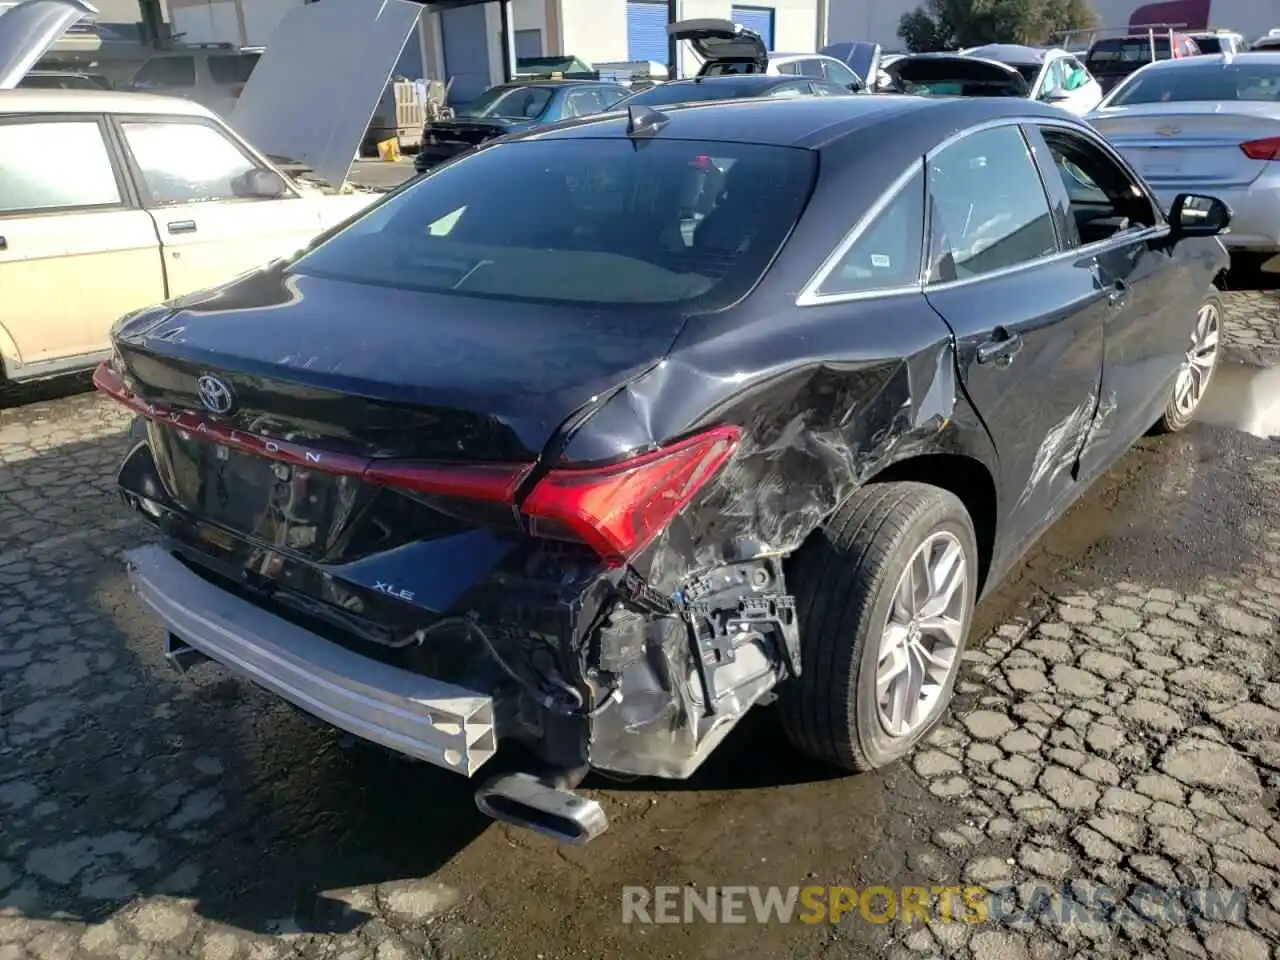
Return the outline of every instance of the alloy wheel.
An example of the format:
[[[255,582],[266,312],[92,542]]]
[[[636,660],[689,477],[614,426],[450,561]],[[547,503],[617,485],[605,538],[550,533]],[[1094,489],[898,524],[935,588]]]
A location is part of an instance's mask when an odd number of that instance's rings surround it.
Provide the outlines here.
[[[1217,306],[1208,302],[1200,308],[1187,352],[1175,382],[1174,405],[1180,417],[1189,418],[1201,403],[1216,365],[1219,347],[1221,318]]]
[[[877,713],[882,727],[890,737],[904,737],[912,733],[931,717],[958,659],[969,621],[968,561],[960,541],[950,532],[940,531],[930,536],[913,554],[895,590],[893,601],[880,641],[876,680]]]

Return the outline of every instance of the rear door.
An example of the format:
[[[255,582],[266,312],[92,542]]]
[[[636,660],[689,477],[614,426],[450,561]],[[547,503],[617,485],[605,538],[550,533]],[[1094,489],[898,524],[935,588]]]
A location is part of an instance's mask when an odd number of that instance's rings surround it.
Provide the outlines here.
[[[972,402],[990,432],[1000,460],[999,494],[1004,532],[996,541],[1009,543],[1009,555],[994,560],[996,569],[1018,555],[1074,491],[1073,468],[1094,414],[1102,373],[1103,343],[1102,319],[1097,308],[1101,294],[1090,266],[1062,250],[1063,210],[1052,206],[1023,132],[1015,123],[973,131],[927,157],[930,234],[928,300],[955,333],[960,376]]]
[[[245,198],[236,183],[250,170],[263,167],[215,122],[196,117],[119,117],[120,134],[129,153],[145,206],[154,221],[163,247],[165,269],[171,297],[215,285],[303,248],[322,228],[318,205],[289,190],[282,199]]]
[[[166,299],[158,242],[152,220],[139,208],[109,140],[106,120],[96,115],[0,117],[0,350],[11,376],[108,349],[109,328],[124,313]]]
[[[1171,380],[1188,348],[1195,312],[1204,297],[1188,267],[1163,244],[1168,226],[1134,175],[1112,156],[1100,140],[1074,128],[1042,124],[1037,130],[1046,145],[1040,154],[1051,191],[1069,204],[1068,244],[1093,272],[1105,296],[1099,316],[1103,324],[1105,349],[1098,421],[1083,456],[1082,469],[1086,474],[1103,465],[1153,424],[1168,396]]]

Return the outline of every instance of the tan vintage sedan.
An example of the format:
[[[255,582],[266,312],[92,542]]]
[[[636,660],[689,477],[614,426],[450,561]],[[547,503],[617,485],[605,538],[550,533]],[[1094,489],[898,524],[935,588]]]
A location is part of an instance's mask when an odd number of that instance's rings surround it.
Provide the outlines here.
[[[331,195],[289,179],[203,106],[180,99],[119,92],[0,89],[0,363],[6,381],[38,379],[91,366],[108,350],[108,332],[114,321],[129,311],[225,281],[300,249],[319,233],[347,218],[376,197],[366,194]]]
[[[35,63],[77,22],[94,19],[98,11],[86,0],[25,0],[4,6],[0,20],[0,384],[44,378],[92,366],[107,353],[109,328],[125,313],[229,280],[294,252],[375,200],[377,194],[336,192],[289,178],[206,107],[185,99],[109,91],[20,88]],[[294,141],[306,157],[336,143],[347,164],[322,163],[330,182],[341,184],[368,117],[346,116],[350,150],[329,117],[302,126],[312,143]],[[241,100],[258,109],[242,121],[248,128],[273,132],[272,119],[281,116],[280,97],[250,98],[247,90]],[[366,80],[371,103],[381,85],[375,56]],[[281,85],[268,74],[258,86],[269,94]]]

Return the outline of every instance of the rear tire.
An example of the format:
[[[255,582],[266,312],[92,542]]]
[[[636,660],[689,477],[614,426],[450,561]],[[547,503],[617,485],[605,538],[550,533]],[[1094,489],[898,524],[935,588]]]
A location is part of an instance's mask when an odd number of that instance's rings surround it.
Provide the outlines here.
[[[1209,389],[1221,355],[1222,328],[1224,313],[1224,302],[1220,293],[1211,289],[1197,311],[1190,337],[1186,357],[1180,367],[1164,412],[1150,432],[1159,435],[1176,433],[1186,428],[1193,420]]]
[[[793,557],[787,574],[798,605],[802,674],[779,688],[781,718],[789,741],[810,756],[854,772],[881,768],[905,756],[936,723],[950,702],[974,607],[978,573],[978,554],[972,521],[962,502],[950,492],[920,482],[872,484],[856,492]],[[933,615],[941,601],[922,602],[924,580],[950,596],[945,621]],[[919,590],[910,597],[908,566],[914,567]],[[877,677],[894,679],[878,691]],[[922,564],[933,562],[927,577],[921,576]],[[948,569],[959,578],[946,579]]]

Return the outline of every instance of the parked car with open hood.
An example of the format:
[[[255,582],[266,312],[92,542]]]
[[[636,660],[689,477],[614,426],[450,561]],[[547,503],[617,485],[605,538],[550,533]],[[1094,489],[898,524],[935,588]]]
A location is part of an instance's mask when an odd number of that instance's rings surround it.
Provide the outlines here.
[[[1046,50],[1003,44],[996,44],[953,53],[911,54],[895,59],[883,68],[890,81],[891,89],[916,95],[934,96],[1015,97],[1039,100],[1082,117],[1102,99],[1101,89],[1075,57],[1063,50]]]
[[[1134,73],[1108,96],[1089,119],[1134,165],[1167,208],[1180,193],[1212,191],[1234,211],[1231,230],[1222,239],[1231,251],[1268,257],[1280,252],[1280,52],[1250,52],[1237,55],[1218,55],[1154,62]]]
[[[1028,83],[1030,97],[1058,106],[1077,116],[1083,116],[1098,105],[1103,96],[1102,87],[1075,55],[1063,49],[1033,47],[1014,44],[990,44],[964,50],[965,55],[999,62],[1016,69]]]
[[[476,802],[491,815],[579,843],[606,828],[601,805],[572,791],[588,770],[682,778],[694,772],[750,708],[776,695],[793,748],[848,770],[880,768],[908,754],[943,714],[952,693],[974,609],[1040,534],[1145,431],[1182,429],[1194,415],[1215,368],[1223,305],[1212,283],[1228,262],[1217,236],[1231,216],[1213,197],[1183,197],[1166,215],[1128,164],[1087,123],[1028,99],[864,97],[751,98],[660,111],[640,106],[501,139],[411,182],[305,252],[221,287],[123,318],[96,384],[139,415],[119,480],[123,495],[164,537],[127,555],[136,595],[157,615],[168,658],[184,668],[208,656],[341,729],[469,777],[482,772],[500,745],[523,745],[539,765],[482,784]],[[696,221],[685,201],[710,162],[728,173],[711,209]],[[1066,167],[1083,169],[1102,193],[1072,194]]]
[[[823,54],[805,53],[771,53],[760,33],[730,21],[713,17],[675,22],[668,25],[668,35],[681,42],[688,42],[702,62],[696,76],[703,77],[739,74],[766,74],[802,76],[836,83],[853,93],[871,92],[866,79],[840,60]]]
[[[420,173],[439,163],[500,136],[525,131],[575,117],[587,116],[607,110],[632,92],[625,85],[606,81],[582,80],[520,80],[491,87],[471,103],[456,108],[452,118],[429,121],[424,125],[420,150],[414,160],[415,170]]]
[[[29,0],[0,15],[0,286],[5,309],[0,310],[0,383],[42,378],[92,366],[107,352],[110,326],[124,312],[221,283],[278,257],[290,255],[373,200],[373,194],[338,195],[290,178],[206,108],[187,100],[104,90],[20,88],[28,70],[66,26],[93,11],[83,0]]]

